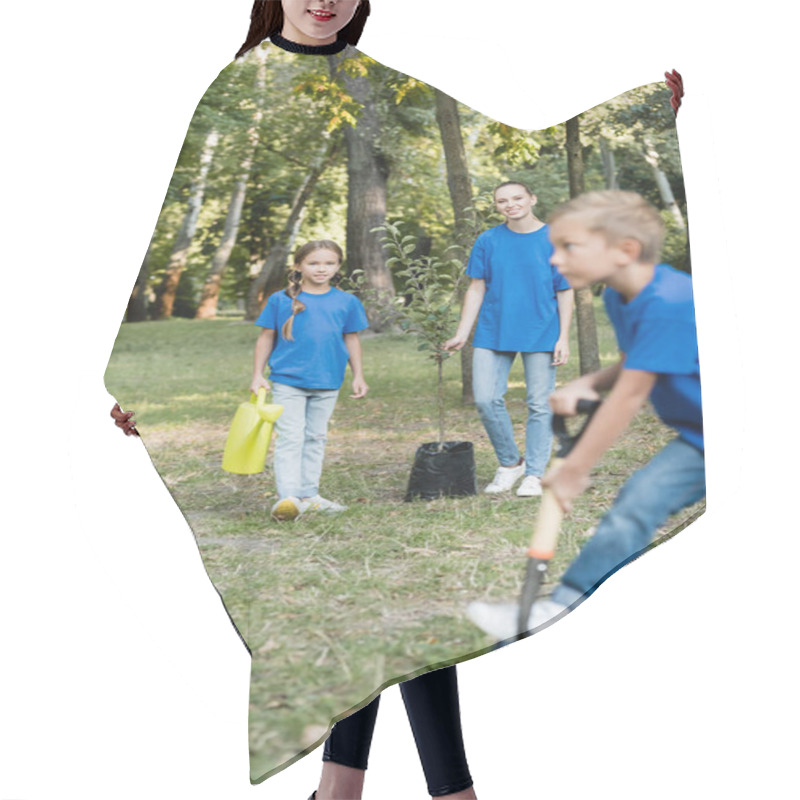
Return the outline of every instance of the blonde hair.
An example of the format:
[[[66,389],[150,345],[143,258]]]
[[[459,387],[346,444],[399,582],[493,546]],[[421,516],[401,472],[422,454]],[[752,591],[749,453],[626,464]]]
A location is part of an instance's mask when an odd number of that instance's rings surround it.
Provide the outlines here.
[[[658,261],[665,236],[665,229],[663,221],[657,210],[641,196],[635,192],[606,190],[590,192],[579,196],[558,207],[549,217],[547,221],[550,225],[559,219],[569,216],[579,216],[591,232],[602,234],[610,244],[614,244],[625,238],[630,238],[639,242],[641,246],[640,261],[651,263]]]
[[[292,314],[282,327],[281,332],[283,338],[289,341],[293,341],[292,333],[294,320],[296,315],[306,310],[306,306],[298,298],[302,288],[302,274],[297,268],[310,254],[318,250],[329,250],[337,254],[340,265],[345,257],[340,246],[332,240],[315,240],[307,243],[298,248],[294,255],[294,264],[289,273],[289,284],[284,292],[292,299]],[[334,286],[339,283],[340,278],[338,272],[331,281]]]

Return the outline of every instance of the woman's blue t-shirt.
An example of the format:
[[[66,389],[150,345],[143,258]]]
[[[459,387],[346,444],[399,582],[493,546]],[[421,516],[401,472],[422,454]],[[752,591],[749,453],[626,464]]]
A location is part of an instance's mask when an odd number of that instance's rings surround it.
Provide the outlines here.
[[[697,338],[691,276],[665,264],[656,265],[653,278],[635,298],[627,303],[620,293],[609,287],[604,291],[604,300],[608,315],[615,330],[620,350],[625,354],[624,368],[656,373],[658,377],[650,396],[653,406],[664,423],[675,429],[682,438],[702,451],[704,447]]]
[[[300,293],[298,298],[307,308],[294,317],[292,334],[293,340],[286,340],[281,333],[282,327],[291,315],[292,299],[283,291],[271,294],[255,325],[276,331],[275,345],[268,361],[271,381],[307,389],[331,390],[340,388],[344,380],[349,355],[343,339],[345,334],[361,331],[369,326],[364,308],[358,298],[337,288],[332,288],[323,294]]]
[[[552,352],[560,331],[556,292],[570,289],[569,284],[550,262],[553,251],[549,238],[547,225],[531,233],[515,233],[505,223],[485,231],[477,238],[468,262],[467,276],[485,281],[486,290],[480,310],[472,346],[500,351],[521,352]]]

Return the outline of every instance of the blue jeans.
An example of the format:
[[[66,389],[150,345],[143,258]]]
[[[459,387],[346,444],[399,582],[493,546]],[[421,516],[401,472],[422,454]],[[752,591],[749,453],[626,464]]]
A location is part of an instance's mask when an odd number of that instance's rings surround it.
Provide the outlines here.
[[[278,495],[281,499],[290,496],[302,498],[312,497],[318,494],[329,421],[337,401],[339,390],[311,390],[273,382],[273,401],[285,408],[275,424],[276,436],[274,455],[274,468]]]
[[[697,449],[678,437],[664,447],[648,464],[634,473],[623,486],[612,507],[600,522],[595,533],[566,571],[552,595],[553,601],[570,606],[589,596],[605,579],[642,553],[651,542],[658,528],[672,514],[697,502],[705,496],[705,478],[704,455]]]
[[[478,412],[501,466],[514,466],[520,461],[520,452],[515,442],[513,426],[505,404],[505,396],[508,386],[508,378],[516,353],[479,348],[473,348],[473,392]],[[520,353],[524,365],[528,414],[526,428],[525,475],[542,476],[549,460],[553,443],[552,424],[552,413],[547,400],[555,387],[555,368],[552,364],[552,352]]]

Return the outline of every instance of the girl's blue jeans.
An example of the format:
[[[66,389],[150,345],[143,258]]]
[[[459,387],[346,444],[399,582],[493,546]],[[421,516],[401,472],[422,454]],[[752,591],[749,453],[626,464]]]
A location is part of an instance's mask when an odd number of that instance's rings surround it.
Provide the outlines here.
[[[515,441],[513,426],[505,404],[509,373],[517,353],[478,348],[473,349],[473,392],[478,412],[501,466],[511,466],[519,463],[520,453]],[[548,352],[520,353],[524,366],[528,412],[526,428],[525,474],[540,476],[544,474],[551,452],[553,439],[552,428],[552,413],[547,400],[555,387],[555,368],[552,364],[553,354]]]
[[[703,452],[677,437],[663,448],[647,465],[635,472],[623,486],[612,507],[599,524],[595,533],[569,567],[551,596],[554,601],[569,606],[589,596],[605,579],[642,553],[652,541],[657,530],[671,514],[697,502],[705,496],[705,473]]]
[[[311,390],[273,382],[273,402],[281,405],[285,408],[275,424],[276,438],[274,453],[274,468],[278,495],[281,499],[291,496],[302,498],[314,497],[318,494],[329,421],[337,401],[339,390]]]

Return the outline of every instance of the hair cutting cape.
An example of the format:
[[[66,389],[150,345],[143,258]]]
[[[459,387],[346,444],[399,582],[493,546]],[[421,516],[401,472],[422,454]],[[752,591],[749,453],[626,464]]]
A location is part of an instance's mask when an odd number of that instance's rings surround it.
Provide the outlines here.
[[[525,132],[495,121],[350,47],[335,55],[293,53],[267,42],[225,68],[209,88],[194,114],[107,370],[106,385],[124,408],[136,411],[143,444],[194,533],[206,570],[252,659],[249,723],[251,781],[259,782],[321,744],[332,722],[362,705],[391,683],[481,654],[497,643],[469,622],[463,611],[470,600],[516,600],[539,500],[481,494],[498,464],[474,407],[462,402],[462,359],[451,357],[443,366],[446,440],[473,443],[478,495],[404,501],[416,448],[438,438],[437,369],[422,339],[400,323],[411,299],[405,263],[383,244],[385,223],[400,224],[402,254],[418,265],[435,258],[432,314],[449,314],[454,334],[461,295],[450,296],[447,276],[462,273],[476,235],[502,222],[492,209],[492,187],[507,179],[529,184],[538,199],[535,212],[541,219],[571,195],[565,125]],[[373,329],[362,337],[368,397],[351,400],[347,374],[329,431],[320,493],[350,507],[338,516],[310,513],[287,525],[269,518],[276,497],[270,458],[262,475],[236,475],[221,470],[222,455],[234,411],[249,395],[257,316],[270,294],[284,289],[292,252],[308,239],[335,239],[346,248],[345,276],[363,270],[360,286],[346,278],[341,288],[360,292]],[[581,142],[571,169],[587,189],[620,187],[637,191],[662,210],[668,231],[664,261],[689,271],[684,192],[669,89],[655,83],[628,92],[579,116]],[[563,531],[549,580],[558,579],[626,478],[673,434],[647,410],[596,471],[594,489],[579,500]],[[521,443],[527,414],[522,371],[511,373],[507,403]],[[616,358],[616,342],[601,303],[593,301],[602,365]],[[573,328],[572,360],[559,370],[559,383],[578,375],[578,340]],[[662,538],[701,512],[699,505],[672,519]],[[520,103],[535,102],[535,88],[520,94]]]

